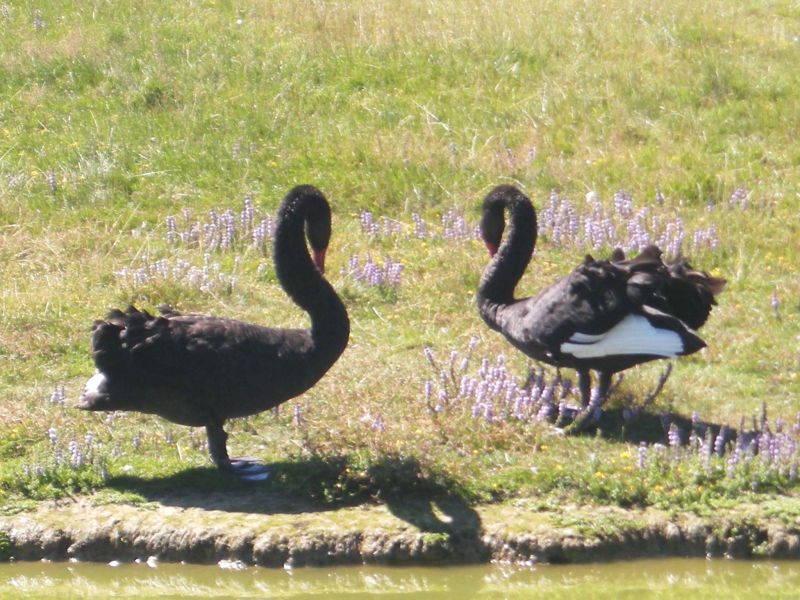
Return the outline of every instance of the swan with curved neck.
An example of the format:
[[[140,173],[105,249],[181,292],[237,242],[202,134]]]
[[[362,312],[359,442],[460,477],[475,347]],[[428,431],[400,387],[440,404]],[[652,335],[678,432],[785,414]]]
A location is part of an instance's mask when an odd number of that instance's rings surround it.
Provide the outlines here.
[[[180,313],[164,306],[159,317],[130,306],[126,311],[112,310],[105,319],[94,322],[91,351],[98,371],[87,383],[77,407],[94,411],[124,410],[155,414],[179,424],[206,427],[212,461],[222,470],[231,471],[246,481],[266,478],[266,468],[252,460],[230,460],[227,449],[227,435],[223,428],[226,419],[251,415],[270,409],[308,390],[329,370],[347,346],[350,328],[346,309],[330,284],[323,278],[325,254],[331,234],[331,210],[321,191],[308,185],[293,188],[284,198],[278,211],[273,256],[279,283],[296,304],[310,315],[311,329],[272,328],[221,317]]]
[[[647,247],[635,259],[625,260],[624,254],[616,250],[611,261],[597,260],[587,255],[583,263],[566,276],[530,298],[514,299],[514,290],[531,260],[537,237],[536,213],[529,199],[514,186],[502,185],[492,190],[484,200],[480,231],[492,257],[481,278],[477,295],[479,313],[487,324],[504,335],[510,343],[532,358],[557,367],[577,369],[582,403],[589,405],[592,370],[599,372],[599,397],[602,401],[608,391],[613,373],[653,360],[691,354],[707,345],[687,323],[697,328],[704,323],[725,281],[694,269],[683,259],[665,265],[656,246]]]

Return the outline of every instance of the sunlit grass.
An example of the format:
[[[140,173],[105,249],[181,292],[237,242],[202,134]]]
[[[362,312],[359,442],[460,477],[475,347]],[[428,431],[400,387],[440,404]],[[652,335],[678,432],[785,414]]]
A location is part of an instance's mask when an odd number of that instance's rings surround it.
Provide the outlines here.
[[[320,478],[312,496],[325,501],[373,498],[416,482],[449,486],[476,500],[536,495],[547,502],[571,501],[689,507],[763,493],[790,493],[795,479],[756,460],[729,477],[722,457],[655,461],[638,470],[636,428],[622,436],[563,438],[546,421],[477,421],[470,410],[432,415],[425,398],[425,382],[434,377],[422,351],[427,345],[439,358],[464,349],[474,335],[485,357],[504,355],[511,375],[524,380],[531,365],[480,321],[472,299],[488,255],[472,233],[482,196],[497,182],[516,182],[544,211],[554,190],[583,216],[591,213],[587,193],[611,216],[621,189],[666,224],[680,218],[688,235],[714,227],[717,244],[690,245],[692,264],[727,278],[729,283],[702,334],[710,345],[703,353],[677,361],[666,387],[649,410],[735,427],[768,405],[770,418],[793,423],[800,395],[800,302],[798,226],[800,12],[791,3],[587,2],[451,2],[368,0],[357,2],[270,2],[90,5],[70,1],[0,3],[0,391],[4,415],[0,423],[0,497],[9,503],[103,488],[105,477],[164,478],[208,464],[203,433],[134,413],[114,420],[70,409],[92,368],[88,345],[91,323],[110,308],[134,302],[152,310],[159,304],[279,326],[307,326],[305,317],[278,288],[271,263],[268,231],[254,232],[294,183],[314,183],[330,197],[335,229],[326,272],[346,303],[352,319],[352,341],[342,358],[316,387],[281,410],[230,423],[232,452],[314,467]],[[604,256],[610,245],[574,235],[567,244],[544,231],[532,264],[517,292],[528,295],[572,269],[587,251]],[[98,463],[51,465],[51,427],[68,443],[93,435]],[[649,365],[630,371],[610,403],[614,409],[645,397],[657,381],[663,365]],[[179,236],[211,224],[211,210],[240,219],[248,201],[255,220],[227,240],[222,227],[201,241]],[[387,258],[403,268],[396,285],[353,276],[352,257],[369,258],[382,268]],[[160,276],[160,265],[218,269],[233,285],[202,285],[190,277]],[[288,467],[279,485],[297,494],[300,474]],[[67,403],[48,401],[63,384]],[[367,210],[379,230],[364,225]]]

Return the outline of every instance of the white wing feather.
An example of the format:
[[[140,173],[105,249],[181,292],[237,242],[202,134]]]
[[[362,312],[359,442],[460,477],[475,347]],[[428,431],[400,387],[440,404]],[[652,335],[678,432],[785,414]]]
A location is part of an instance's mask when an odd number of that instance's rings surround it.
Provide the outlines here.
[[[566,342],[562,343],[560,348],[562,353],[571,354],[577,358],[596,358],[605,356],[639,354],[666,357],[680,356],[684,349],[683,341],[677,332],[655,327],[642,315],[629,315],[605,333],[597,335],[577,332]]]

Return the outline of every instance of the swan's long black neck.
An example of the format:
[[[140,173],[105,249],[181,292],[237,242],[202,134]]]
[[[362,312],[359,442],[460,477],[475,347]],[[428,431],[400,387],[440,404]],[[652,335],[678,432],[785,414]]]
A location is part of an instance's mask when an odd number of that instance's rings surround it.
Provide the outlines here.
[[[530,262],[537,238],[537,223],[534,208],[526,196],[511,186],[501,186],[488,195],[484,203],[482,227],[487,245],[491,243],[487,236],[487,230],[493,227],[500,232],[506,231],[502,242],[493,259],[484,271],[478,288],[477,301],[480,313],[490,327],[497,329],[496,317],[498,309],[514,302],[514,290]],[[509,216],[508,226],[504,224],[506,210]]]
[[[309,314],[311,321],[311,333],[313,344],[309,358],[321,365],[330,366],[344,350],[349,339],[350,325],[346,309],[330,283],[324,278],[312,260],[306,242],[305,229],[308,218],[315,218],[312,213],[321,213],[321,218],[330,220],[330,211],[322,194],[308,185],[292,191],[280,208],[276,226],[273,257],[277,276],[281,285],[294,302]]]

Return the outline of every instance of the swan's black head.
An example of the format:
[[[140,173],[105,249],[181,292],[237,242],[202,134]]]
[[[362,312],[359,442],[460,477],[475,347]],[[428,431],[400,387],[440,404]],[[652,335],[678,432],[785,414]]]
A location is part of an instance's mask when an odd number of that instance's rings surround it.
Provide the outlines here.
[[[295,213],[303,218],[305,226],[305,234],[311,248],[313,261],[320,272],[324,273],[325,255],[331,238],[331,212],[329,204],[322,192],[312,185],[301,185],[294,188],[288,193],[284,200],[279,214],[288,217],[290,213]]]
[[[494,188],[484,199],[480,227],[482,238],[492,258],[496,254],[500,245],[505,227],[505,209],[514,210],[515,206],[522,205],[533,215],[533,210],[529,199],[517,187],[510,185],[501,185]]]

